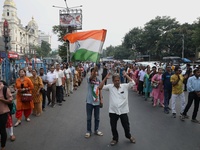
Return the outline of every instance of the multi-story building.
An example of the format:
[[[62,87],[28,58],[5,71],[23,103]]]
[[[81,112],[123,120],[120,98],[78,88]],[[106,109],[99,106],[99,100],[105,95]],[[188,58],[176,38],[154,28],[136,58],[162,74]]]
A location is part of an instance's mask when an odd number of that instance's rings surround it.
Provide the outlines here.
[[[3,30],[3,24],[5,20],[7,20],[9,25],[10,33],[10,43],[9,50],[17,52],[20,55],[27,55],[33,54],[35,53],[34,46],[37,46],[38,44],[39,35],[38,34],[38,26],[36,22],[32,16],[32,18],[30,22],[29,22],[27,26],[23,26],[21,23],[21,21],[18,17],[17,14],[17,10],[15,2],[12,0],[5,0],[3,7],[3,12],[2,17],[0,23],[0,30]],[[3,37],[3,32],[0,32],[0,37]],[[0,46],[0,51],[3,51],[2,46]]]
[[[38,36],[39,36],[38,41],[39,46],[41,46],[42,42],[43,41],[44,41],[50,44],[51,46],[51,36],[50,35],[45,33],[40,30],[39,29]]]

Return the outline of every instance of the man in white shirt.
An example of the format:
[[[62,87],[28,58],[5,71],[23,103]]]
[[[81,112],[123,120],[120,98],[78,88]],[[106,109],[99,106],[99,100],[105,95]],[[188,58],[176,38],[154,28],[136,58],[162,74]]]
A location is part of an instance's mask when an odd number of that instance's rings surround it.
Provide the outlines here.
[[[109,79],[110,73],[108,73],[106,77],[104,79],[100,84],[99,86],[99,90],[103,89],[104,90],[109,91],[109,113],[111,129],[113,137],[113,138],[110,144],[113,146],[117,144],[119,138],[117,128],[117,122],[119,118],[120,118],[122,125],[124,129],[126,138],[128,138],[129,139],[131,143],[135,143],[136,140],[135,139],[132,135],[131,137],[129,121],[127,113],[129,112],[128,99],[128,90],[136,83],[125,73],[127,72],[123,71],[123,76],[127,78],[129,82],[129,83],[120,84],[120,75],[118,74],[114,74],[112,77],[113,84],[109,84],[105,85],[104,84],[107,79]]]
[[[146,73],[145,70],[146,67],[145,66],[141,66],[141,69],[138,74],[139,81],[138,86],[138,94],[144,95],[143,89],[144,81],[144,77]]]
[[[26,76],[28,77],[32,76],[32,66],[28,66],[28,70],[26,72]]]
[[[56,82],[58,77],[56,73],[54,73],[55,68],[53,67],[55,66],[51,66],[50,70],[51,71],[47,73],[47,91],[48,105],[51,105],[54,109],[55,105],[56,91]],[[52,98],[51,100],[50,95],[52,92]]]
[[[56,68],[54,72],[55,73],[57,74],[56,89],[56,98],[57,102],[59,105],[60,107],[62,104],[63,97],[63,93],[64,79],[64,74],[62,70],[60,68],[60,64],[56,64]]]
[[[66,78],[66,95],[69,96],[70,96],[70,85],[72,84],[70,84],[72,81],[71,69],[67,66],[69,65],[66,65],[66,69],[64,69],[64,74]]]
[[[72,62],[70,62],[69,65],[69,67],[71,71],[71,77],[72,79],[70,83],[70,93],[72,94],[74,89],[74,85],[73,81],[75,73],[75,67],[74,67]]]

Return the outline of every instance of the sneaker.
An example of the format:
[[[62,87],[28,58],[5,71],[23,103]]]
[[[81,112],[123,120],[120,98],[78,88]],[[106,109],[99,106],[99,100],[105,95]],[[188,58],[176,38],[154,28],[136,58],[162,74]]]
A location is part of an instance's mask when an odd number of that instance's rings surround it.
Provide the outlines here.
[[[111,146],[113,146],[117,144],[119,142],[115,140],[112,140],[110,143]]]
[[[185,120],[185,116],[183,115],[181,115],[180,118],[180,120],[184,121]]]
[[[24,119],[28,122],[32,121],[29,119],[31,118],[29,118]]]
[[[55,108],[55,104],[50,105],[53,107],[51,108]]]
[[[187,115],[183,115],[183,113],[179,113],[183,116],[184,116],[185,119],[189,119],[189,116]]]
[[[130,140],[131,143],[136,143],[136,139],[133,137],[131,137]]]
[[[199,123],[200,125],[200,121],[199,121],[195,119],[190,120],[195,123]]]
[[[62,106],[62,103],[58,103],[59,106]]]
[[[51,102],[47,102],[49,103],[46,105],[50,106],[51,104]]]
[[[169,114],[169,110],[164,110],[165,115],[166,114]]]
[[[172,118],[176,118],[176,113],[172,113]]]

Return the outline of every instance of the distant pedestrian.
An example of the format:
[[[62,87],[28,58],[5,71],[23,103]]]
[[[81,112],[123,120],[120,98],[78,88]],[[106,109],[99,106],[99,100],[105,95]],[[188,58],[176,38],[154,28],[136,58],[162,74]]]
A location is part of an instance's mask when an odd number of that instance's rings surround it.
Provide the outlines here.
[[[32,71],[32,75],[33,76],[29,77],[32,82],[34,86],[33,90],[32,91],[32,96],[34,104],[33,113],[34,114],[32,115],[39,116],[42,114],[42,93],[40,91],[43,87],[43,83],[41,78],[37,75],[37,71],[38,70],[34,69]]]
[[[162,77],[163,70],[164,69],[160,68],[158,69],[158,73],[153,76],[151,80],[151,82],[157,84],[157,86],[155,87],[151,87],[153,88],[152,91],[152,96],[154,100],[154,104],[153,105],[154,107],[157,106],[158,99],[160,102],[160,106],[164,107],[164,94],[163,90]]]
[[[194,75],[190,77],[189,78],[187,84],[187,89],[189,93],[188,96],[188,102],[182,114],[181,119],[182,120],[186,119],[184,118],[189,118],[189,115],[188,117],[187,113],[191,106],[194,100],[194,108],[193,112],[192,119],[191,121],[195,123],[200,123],[200,121],[199,121],[196,119],[198,112],[200,100],[200,71],[199,69],[195,69],[194,71]]]
[[[169,106],[170,98],[171,100],[172,90],[172,82],[171,84],[170,79],[173,74],[171,70],[171,66],[168,65],[166,68],[166,71],[163,73],[162,78],[162,82],[164,89],[164,113],[169,114],[169,110],[170,110]]]
[[[127,115],[129,111],[128,98],[128,91],[135,83],[126,73],[124,70],[123,75],[123,76],[127,78],[129,81],[129,83],[120,84],[120,75],[118,74],[114,74],[112,77],[113,84],[110,84],[104,85],[106,80],[109,79],[110,75],[110,73],[108,73],[106,77],[104,79],[99,86],[100,91],[102,89],[108,91],[109,91],[109,113],[111,129],[113,137],[111,142],[109,143],[113,146],[117,144],[119,139],[119,137],[117,129],[117,122],[119,118],[120,118],[122,126],[123,126],[125,133],[126,139],[127,137],[130,141],[130,142],[134,143],[136,142],[135,138],[131,135],[130,130],[130,125],[128,115]]]
[[[181,68],[177,66],[176,66],[174,70],[175,73],[171,76],[170,80],[172,84],[172,94],[171,101],[172,113],[172,117],[175,118],[176,118],[176,102],[177,98],[180,98],[181,102],[181,109],[180,113],[183,113],[185,106],[185,95],[183,91],[183,84],[184,78],[181,73]]]
[[[56,91],[56,83],[58,76],[55,72],[54,74],[55,67],[54,69],[54,66],[51,66],[50,70],[51,71],[47,73],[47,91],[48,105],[52,105],[50,106],[55,107]]]

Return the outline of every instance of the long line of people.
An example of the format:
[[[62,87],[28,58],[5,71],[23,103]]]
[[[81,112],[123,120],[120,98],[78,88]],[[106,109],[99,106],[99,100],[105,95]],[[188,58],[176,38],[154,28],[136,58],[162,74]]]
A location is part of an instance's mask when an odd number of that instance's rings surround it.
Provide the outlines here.
[[[65,63],[52,65],[46,75],[43,68],[40,68],[39,71],[34,68],[32,70],[32,66],[26,67],[28,68],[20,69],[18,73],[20,77],[16,79],[15,85],[16,95],[16,111],[15,116],[17,120],[15,124],[13,124],[12,115],[9,111],[10,111],[8,105],[13,101],[13,97],[11,93],[9,87],[6,94],[8,99],[3,98],[3,88],[4,86],[2,81],[0,81],[0,122],[1,146],[1,150],[5,149],[7,137],[6,128],[7,126],[9,133],[11,141],[15,141],[15,137],[13,133],[13,126],[16,127],[22,124],[22,118],[24,113],[25,121],[29,122],[31,121],[30,116],[31,114],[38,117],[42,115],[42,113],[46,110],[46,106],[51,106],[53,109],[57,104],[62,107],[62,102],[67,100],[64,99],[64,95],[69,96],[80,86],[83,78],[86,73],[89,66],[84,64],[80,63],[75,67],[74,67],[72,62],[68,63],[70,64]],[[29,98],[23,98],[29,96]]]

